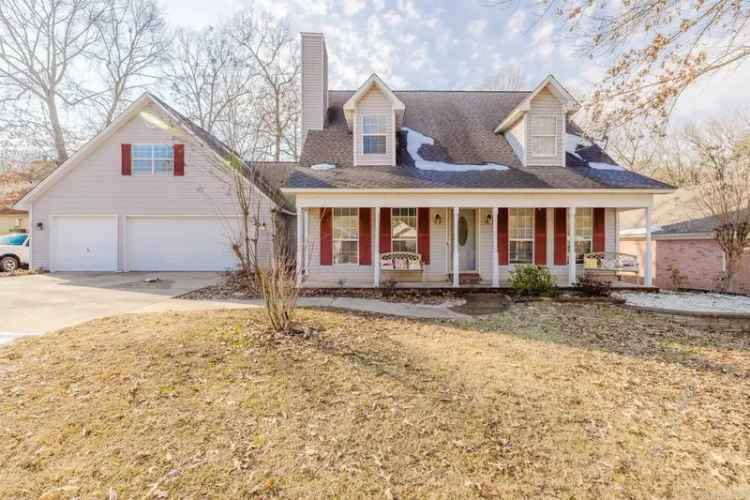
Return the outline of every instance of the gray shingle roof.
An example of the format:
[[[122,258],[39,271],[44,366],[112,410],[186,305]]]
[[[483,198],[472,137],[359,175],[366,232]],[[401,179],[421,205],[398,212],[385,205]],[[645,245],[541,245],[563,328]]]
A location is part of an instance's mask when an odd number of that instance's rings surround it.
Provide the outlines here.
[[[575,154],[566,154],[567,167],[524,167],[503,135],[493,133],[496,127],[530,92],[449,91],[395,91],[396,96],[406,104],[403,126],[435,139],[434,147],[423,146],[419,153],[426,159],[461,164],[497,163],[509,167],[506,171],[443,172],[417,169],[406,148],[405,131],[398,136],[397,166],[353,167],[353,142],[343,114],[343,105],[355,91],[330,91],[327,124],[323,131],[308,131],[299,166],[290,176],[288,186],[292,188],[360,189],[365,188],[473,188],[606,189],[670,189],[668,185],[627,170],[604,170],[589,168],[588,162],[616,164],[602,149],[595,145],[578,149]],[[311,170],[309,166],[319,163],[334,163],[338,168],[325,171]],[[570,123],[568,133],[580,135],[582,131]]]

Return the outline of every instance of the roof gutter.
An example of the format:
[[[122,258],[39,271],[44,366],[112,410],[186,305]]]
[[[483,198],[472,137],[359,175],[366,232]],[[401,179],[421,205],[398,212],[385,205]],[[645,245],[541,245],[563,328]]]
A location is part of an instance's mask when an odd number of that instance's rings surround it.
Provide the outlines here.
[[[544,194],[563,193],[586,194],[617,194],[621,193],[630,194],[670,194],[676,189],[637,189],[619,188],[597,189],[533,189],[469,188],[367,188],[355,189],[347,188],[343,189],[331,188],[281,188],[282,193],[289,194],[322,193],[333,194],[361,194],[404,193],[457,193],[480,194],[484,193],[499,194]]]

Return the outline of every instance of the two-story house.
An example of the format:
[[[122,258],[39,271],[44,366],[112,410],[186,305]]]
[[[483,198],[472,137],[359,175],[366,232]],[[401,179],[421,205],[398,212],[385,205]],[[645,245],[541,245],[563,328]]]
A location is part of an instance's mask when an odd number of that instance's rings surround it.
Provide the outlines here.
[[[301,286],[382,286],[393,281],[459,285],[473,283],[499,286],[507,282],[512,266],[523,264],[546,265],[563,285],[575,283],[583,268],[584,254],[617,251],[617,212],[623,210],[643,209],[649,219],[654,195],[672,191],[670,186],[627,170],[616,164],[600,147],[584,138],[571,119],[580,105],[554,77],[548,76],[532,91],[394,91],[374,73],[355,91],[328,91],[327,50],[323,34],[302,33],[302,82],[304,145],[300,162],[282,192],[294,198],[297,212],[298,275]],[[645,266],[645,285],[652,284],[651,267]]]
[[[323,34],[302,33],[302,108],[303,148],[298,164],[245,164],[261,202],[258,224],[268,226],[272,212],[295,218],[297,279],[300,286],[391,286],[394,282],[412,286],[504,285],[515,265],[534,264],[549,267],[562,285],[575,283],[583,269],[584,254],[617,251],[617,212],[624,210],[644,210],[648,222],[654,195],[672,191],[672,187],[619,167],[600,147],[584,138],[571,119],[580,105],[552,75],[530,91],[394,91],[374,73],[355,91],[328,90],[328,57]],[[32,266],[57,271],[227,270],[238,264],[230,245],[243,237],[228,164],[238,157],[230,148],[156,97],[146,94],[21,200],[15,208],[29,211]],[[271,254],[268,230],[258,236],[261,259]],[[652,284],[651,265],[646,265],[644,284]],[[652,247],[646,234],[646,252]]]

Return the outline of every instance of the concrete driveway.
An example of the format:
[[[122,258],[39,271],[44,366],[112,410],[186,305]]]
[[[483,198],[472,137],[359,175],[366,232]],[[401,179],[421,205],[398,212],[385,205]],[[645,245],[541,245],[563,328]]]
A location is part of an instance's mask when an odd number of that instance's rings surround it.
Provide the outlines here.
[[[168,303],[174,297],[217,283],[220,279],[219,273],[197,272],[164,272],[160,273],[58,273],[0,278],[0,344],[9,342],[20,335],[40,334],[81,323],[92,319],[133,312],[148,312],[160,309],[160,304]]]

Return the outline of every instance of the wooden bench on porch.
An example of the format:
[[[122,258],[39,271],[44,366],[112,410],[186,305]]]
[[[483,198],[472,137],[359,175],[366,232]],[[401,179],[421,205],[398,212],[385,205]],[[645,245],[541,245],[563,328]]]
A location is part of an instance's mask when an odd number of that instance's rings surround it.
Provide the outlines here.
[[[383,273],[383,279],[386,281],[404,281],[419,282],[423,281],[424,265],[420,253],[411,252],[395,251],[381,254],[380,259],[380,266]]]
[[[616,252],[593,252],[584,254],[584,271],[586,276],[599,281],[606,281],[621,280],[623,274],[632,274],[638,277],[639,269],[638,257],[634,255]]]

